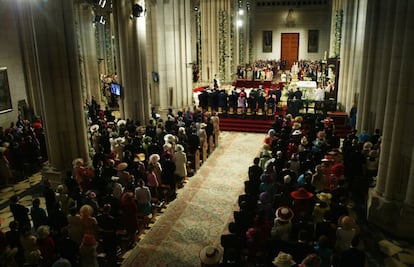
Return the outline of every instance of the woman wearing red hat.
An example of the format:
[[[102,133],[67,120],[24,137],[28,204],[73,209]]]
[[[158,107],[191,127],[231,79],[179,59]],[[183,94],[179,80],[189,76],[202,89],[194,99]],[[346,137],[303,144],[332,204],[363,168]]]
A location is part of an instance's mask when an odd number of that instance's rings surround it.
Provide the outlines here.
[[[291,192],[290,194],[293,199],[293,204],[292,209],[295,215],[294,220],[296,221],[300,221],[308,219],[308,218],[311,219],[313,209],[314,201],[313,199],[314,195],[313,193],[307,191],[304,187],[301,187],[295,191]]]

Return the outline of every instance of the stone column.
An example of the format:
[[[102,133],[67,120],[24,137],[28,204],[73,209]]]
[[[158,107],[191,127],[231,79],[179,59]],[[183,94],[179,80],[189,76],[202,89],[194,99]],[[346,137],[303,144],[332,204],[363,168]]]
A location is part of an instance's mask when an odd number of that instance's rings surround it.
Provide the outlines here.
[[[377,5],[376,1],[371,1],[371,6],[376,6],[377,11],[372,14],[375,18],[377,26],[375,30],[375,46],[370,55],[375,58],[377,74],[371,83],[376,92],[378,99],[377,105],[373,109],[375,116],[375,125],[380,126],[382,131],[385,126],[386,119],[385,114],[385,106],[388,101],[387,97],[388,87],[388,77],[390,69],[389,61],[391,56],[392,38],[389,38],[392,34],[394,23],[393,17],[395,13],[395,4],[385,0],[380,1]],[[385,192],[386,182],[387,158],[384,158],[384,160],[380,161],[380,167],[375,190],[375,193],[381,196]],[[381,154],[387,154],[391,144],[389,139],[388,142],[382,142]]]
[[[414,74],[414,64],[411,60],[414,56],[412,48],[414,44],[412,11],[414,13],[414,3],[407,0],[401,0],[394,3],[395,8],[386,10],[392,20],[388,22],[393,26],[384,32],[384,38],[392,40],[385,49],[390,50],[388,59],[380,58],[381,62],[386,62],[389,66],[389,72],[381,79],[386,85],[386,103],[385,108],[383,136],[377,187],[370,193],[368,220],[387,231],[391,230],[396,236],[407,238],[414,238],[414,232],[410,226],[414,222],[413,197],[413,155],[414,141],[412,137],[414,133],[414,125],[409,123],[414,106],[414,95],[410,93],[412,86],[412,78]],[[383,49],[380,43],[376,49]],[[381,9],[387,8],[387,6],[380,5]]]
[[[387,99],[386,94],[388,87],[386,80],[390,69],[389,59],[391,55],[391,52],[392,38],[390,38],[394,27],[395,3],[387,0],[383,0],[379,1],[372,1],[372,6],[376,11],[374,15],[376,24],[374,42],[376,42],[375,51],[371,56],[377,59],[374,70],[373,68],[374,78],[371,83],[371,85],[374,89],[376,93],[377,99],[375,107],[373,111],[375,115],[374,119],[376,127],[382,129],[383,127],[385,107]]]
[[[227,0],[217,0],[215,1],[201,1],[200,4],[201,28],[202,33],[201,36],[201,60],[202,64],[201,75],[202,82],[211,84],[215,74],[219,75],[219,38],[219,21],[220,11],[227,11],[228,16],[228,20],[230,20],[231,10],[231,1]],[[227,40],[230,40],[230,28],[227,36]],[[230,47],[230,43],[227,45]],[[245,47],[248,47],[247,43]]]
[[[350,90],[349,78],[352,58],[351,49],[353,41],[354,22],[354,11],[349,1],[346,1],[343,6],[343,13],[342,40],[340,55],[341,59],[341,66],[339,76],[339,84],[337,100],[341,105],[344,110],[348,111],[347,95]]]
[[[74,10],[76,19],[75,26],[77,37],[80,56],[81,80],[83,98],[91,100],[93,95],[99,104],[102,100],[100,77],[98,66],[99,62],[96,49],[95,28],[101,27],[101,28],[106,26],[99,23],[93,23],[94,13],[92,9],[92,5],[88,3],[80,3],[76,5]]]
[[[151,42],[153,47],[152,56],[152,64],[153,70],[158,72],[159,76],[159,83],[154,83],[153,88],[158,89],[158,94],[152,98],[158,98],[159,105],[159,109],[162,113],[166,113],[168,108],[179,109],[192,106],[192,66],[190,63],[194,61],[191,57],[191,33],[189,31],[192,13],[190,7],[190,1],[186,0],[177,1],[159,2],[150,7],[155,9],[151,11],[152,37]]]
[[[122,89],[120,101],[121,118],[129,118],[135,120],[139,120],[142,124],[146,124],[150,117],[148,78],[146,63],[146,17],[144,11],[140,17],[132,17],[132,5],[136,3],[140,4],[145,11],[145,1],[117,1],[113,3],[113,8],[115,33],[115,42],[117,54],[117,67],[119,80],[122,85]]]
[[[397,230],[401,236],[405,236],[407,233],[411,233],[410,238],[414,237],[413,236],[413,231],[412,227],[414,223],[414,147],[411,154],[411,164],[408,183],[406,196],[400,213],[400,217],[397,224]]]
[[[381,149],[381,155],[386,155],[390,158],[381,157],[378,178],[379,182],[376,189],[378,193],[383,194],[392,199],[401,199],[401,196],[395,195],[395,188],[397,185],[401,186],[397,180],[401,178],[400,168],[399,163],[401,159],[401,142],[397,142],[401,139],[401,134],[407,126],[400,123],[401,118],[406,115],[406,104],[409,88],[402,88],[402,85],[407,81],[408,76],[402,78],[400,74],[410,70],[400,68],[400,63],[402,56],[404,36],[405,29],[400,27],[404,24],[405,17],[400,16],[399,12],[395,10],[393,23],[394,27],[390,31],[386,33],[385,37],[393,40],[390,46],[386,47],[390,52],[390,56],[387,63],[389,67],[388,75],[382,80],[386,85],[387,91],[384,117],[383,142]]]
[[[367,8],[367,0],[361,0],[357,1],[347,1],[344,6],[344,18],[343,41],[341,52],[341,63],[338,100],[347,112],[351,109],[353,102],[356,102],[357,98],[356,98],[361,88],[362,82],[360,77],[362,62],[362,49],[365,36],[365,15]]]
[[[376,44],[375,35],[375,31],[376,23],[374,14],[376,2],[373,2],[374,7],[366,9],[366,24],[365,26],[367,33],[363,42],[362,50],[361,55],[362,53],[361,80],[361,92],[359,96],[358,103],[360,103],[359,108],[357,115],[357,129],[366,130],[370,133],[374,131],[374,120],[371,111],[373,107],[373,103],[376,103],[377,97],[378,92],[372,87],[372,81],[376,78],[375,74],[372,70],[376,68],[375,62],[376,58],[371,55],[369,51],[372,51]]]
[[[410,177],[408,182],[407,189],[406,198],[405,196],[404,204],[407,206],[414,207],[414,148],[412,149],[411,158],[410,168],[409,177]]]
[[[336,30],[336,26],[337,18],[336,19],[337,11],[343,8],[340,6],[342,5],[341,0],[334,0],[332,1],[331,16],[331,25],[330,38],[329,53],[329,57],[331,58],[340,56],[338,55],[337,55],[335,50],[336,44],[336,38],[335,34]]]
[[[49,161],[52,167],[62,171],[72,169],[72,160],[77,157],[81,157],[88,161],[89,157],[87,141],[87,130],[80,83],[79,64],[79,56],[77,51],[74,28],[73,11],[72,1],[59,0],[53,1],[30,1],[30,11],[32,15],[32,24],[30,25],[33,30],[33,45],[36,49],[36,63],[41,90],[39,99],[42,111],[42,115],[47,141]]]
[[[27,88],[27,95],[28,105],[33,108],[34,113],[38,115],[44,114],[44,111],[42,103],[41,84],[39,73],[39,67],[37,59],[35,39],[35,33],[33,27],[33,20],[30,3],[27,1],[13,1],[14,7],[14,11],[17,17],[16,21],[21,42],[22,60],[24,66],[32,66],[29,68],[25,68],[25,72],[24,74],[26,78]]]

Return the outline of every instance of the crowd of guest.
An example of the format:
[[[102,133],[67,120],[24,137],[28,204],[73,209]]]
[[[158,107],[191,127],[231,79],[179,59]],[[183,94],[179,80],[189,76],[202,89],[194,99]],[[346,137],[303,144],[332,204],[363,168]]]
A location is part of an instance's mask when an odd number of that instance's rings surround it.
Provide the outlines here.
[[[164,121],[154,110],[148,125],[141,125],[138,121],[108,118],[94,99],[86,106],[88,112],[90,144],[94,152],[90,160],[79,158],[73,159],[73,169],[67,173],[65,182],[54,189],[48,180],[42,180],[41,197],[45,199],[46,208],[42,209],[40,198],[34,198],[30,209],[22,205],[18,195],[13,195],[10,199],[10,209],[15,219],[9,225],[10,229],[7,233],[0,232],[1,254],[1,266],[51,266],[56,262],[61,263],[67,260],[73,266],[98,266],[98,259],[107,266],[114,266],[118,263],[120,255],[135,245],[139,231],[148,228],[156,211],[162,208],[176,197],[177,189],[184,186],[187,178],[194,172],[195,154],[205,143],[208,138],[218,132],[218,117],[214,114],[203,112],[199,109],[180,111],[175,114],[170,109]]]
[[[41,169],[42,163],[47,160],[47,153],[44,133],[40,119],[36,119],[32,121],[26,120],[21,116],[19,114],[17,121],[10,123],[9,127],[0,127],[0,186],[7,187],[11,183],[22,180]]]
[[[65,182],[54,190],[48,180],[43,181],[42,195],[46,203],[46,209],[41,208],[40,199],[34,198],[30,210],[21,204],[17,195],[10,197],[10,209],[14,218],[7,233],[0,232],[2,262],[7,262],[8,266],[20,266],[24,264],[35,266],[51,266],[56,262],[69,262],[74,266],[98,266],[98,253],[104,253],[105,259],[112,266],[116,264],[120,250],[132,247],[135,243],[140,226],[147,227],[156,206],[175,199],[177,188],[182,187],[192,167],[194,155],[207,138],[218,132],[218,115],[197,109],[180,111],[176,114],[170,109],[164,122],[154,110],[149,124],[144,126],[137,121],[109,118],[97,105],[88,108],[91,147],[96,150],[89,164],[79,157],[73,161],[73,170],[68,173]],[[275,264],[283,259],[290,259],[291,265],[311,261],[315,259],[323,265],[346,266],[344,260],[354,260],[348,248],[356,248],[358,241],[358,218],[353,217],[347,209],[350,193],[354,197],[366,193],[356,190],[358,182],[371,180],[376,176],[381,139],[379,129],[373,135],[353,130],[342,143],[335,133],[335,126],[330,118],[293,116],[289,115],[276,117],[272,126],[264,140],[260,155],[249,168],[249,180],[245,184],[245,193],[239,197],[240,210],[234,213],[234,222],[229,224],[229,234],[221,236],[224,249],[223,266],[247,266],[252,263]],[[38,127],[25,127],[17,132],[28,137]],[[8,130],[6,141],[14,142]]]
[[[245,192],[238,197],[239,210],[234,212],[234,219],[228,226],[228,234],[222,235],[223,259],[217,266],[276,266],[280,267],[293,266],[311,267],[330,266],[366,266],[367,260],[365,253],[359,247],[360,236],[359,219],[351,209],[357,201],[363,201],[367,193],[368,184],[376,176],[381,139],[379,129],[372,136],[365,131],[359,133],[354,129],[342,142],[335,134],[335,126],[329,117],[323,120],[316,116],[303,117],[299,116],[294,118],[289,115],[277,117],[264,140],[260,155],[253,160],[253,164],[248,168],[249,180],[245,182]]]
[[[257,60],[255,62],[243,65],[239,65],[237,68],[237,79],[252,80],[272,81],[275,77],[279,70],[285,70],[286,66],[286,60]]]
[[[197,95],[198,105],[202,110],[215,110],[224,115],[258,115],[265,116],[269,115],[273,116],[275,112],[283,109],[281,102],[282,95],[287,95],[286,106],[289,113],[296,116],[304,106],[302,102],[304,98],[315,102],[314,109],[316,113],[324,113],[336,110],[336,102],[331,100],[335,99],[335,86],[334,81],[329,80],[328,76],[327,69],[323,69],[319,61],[301,60],[294,64],[289,71],[281,70],[280,77],[275,83],[270,83],[265,86],[262,84],[253,84],[247,88],[237,84],[230,90],[222,89],[216,77],[214,79],[214,86],[201,88],[199,94]],[[273,75],[279,73],[283,61],[267,60],[260,60],[253,63],[238,67],[237,75],[238,79],[252,81],[259,80],[274,81]],[[293,78],[300,80],[311,80],[317,82],[317,86],[312,92],[304,94],[301,88],[289,86]],[[304,113],[308,113],[307,107]]]
[[[319,81],[322,76],[322,72],[323,70],[320,61],[304,60],[300,60],[294,64],[291,69],[291,74],[296,73],[297,75],[297,79],[300,80],[306,80]],[[328,72],[324,74],[327,76]]]
[[[276,75],[281,71],[282,74],[280,78],[282,82],[287,82],[291,81],[293,74],[297,75],[297,80],[309,80],[316,81],[320,82],[323,75],[323,70],[326,78],[328,76],[327,69],[323,69],[320,61],[308,60],[299,60],[293,64],[290,70],[286,69],[287,61],[282,59],[283,60],[258,60],[250,64],[240,65],[237,68],[237,79],[253,81],[257,80],[266,81],[273,81],[277,77]]]

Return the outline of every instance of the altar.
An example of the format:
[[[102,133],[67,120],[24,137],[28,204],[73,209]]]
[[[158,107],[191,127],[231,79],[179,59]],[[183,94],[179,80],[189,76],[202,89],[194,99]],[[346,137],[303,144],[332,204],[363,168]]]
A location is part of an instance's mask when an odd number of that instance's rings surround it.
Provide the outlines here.
[[[317,85],[316,81],[297,81],[296,83],[296,87],[300,89],[301,92],[302,90],[303,96],[302,94],[302,99],[310,100],[314,100],[315,98],[315,91],[317,87]]]

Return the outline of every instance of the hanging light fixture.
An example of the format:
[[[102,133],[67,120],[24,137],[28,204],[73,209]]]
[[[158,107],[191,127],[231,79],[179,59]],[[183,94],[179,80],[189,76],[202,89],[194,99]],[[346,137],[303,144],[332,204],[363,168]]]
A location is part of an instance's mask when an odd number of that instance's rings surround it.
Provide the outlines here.
[[[106,4],[106,0],[99,0],[98,5],[102,8],[104,8]]]
[[[145,10],[141,5],[137,4],[133,4],[132,9],[132,16],[135,17],[139,17],[143,16],[143,12],[145,15]]]
[[[104,17],[105,16],[100,15],[96,15],[94,18],[93,23],[99,23],[105,25],[106,21]]]

